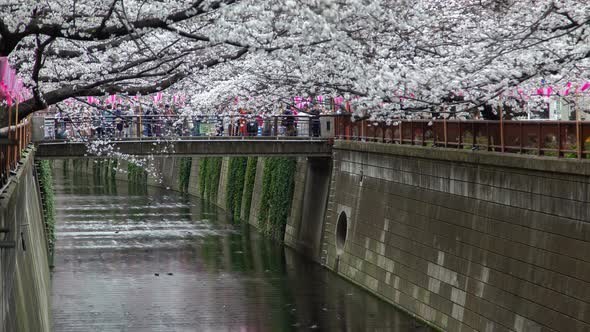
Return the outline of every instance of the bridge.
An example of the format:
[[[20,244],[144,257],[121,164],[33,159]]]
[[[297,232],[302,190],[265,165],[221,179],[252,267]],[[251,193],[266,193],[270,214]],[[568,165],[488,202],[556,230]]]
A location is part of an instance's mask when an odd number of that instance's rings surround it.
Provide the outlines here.
[[[263,119],[240,116],[224,120],[202,117],[197,120],[183,118],[179,116],[135,116],[123,117],[121,123],[130,124],[118,131],[114,120],[103,122],[101,132],[117,152],[135,155],[234,155],[239,156],[260,155],[327,156],[331,155],[331,142],[336,139],[425,146],[436,148],[466,149],[495,152],[584,159],[590,157],[590,122],[580,121],[517,120],[493,121],[486,120],[402,119],[380,122],[361,119],[354,121],[350,115],[327,115],[316,116],[274,116]],[[87,146],[100,142],[91,124],[93,119],[70,119],[66,121],[50,118],[43,123],[33,125],[33,131],[45,127],[52,127],[43,134],[33,135],[33,139],[39,146],[38,158],[50,158],[92,156]],[[57,133],[59,129],[69,132],[69,136],[63,139],[52,137],[51,132]],[[250,132],[249,123],[255,123],[255,129]],[[226,130],[218,129],[225,125]]]
[[[331,156],[331,136],[320,137],[321,118],[317,117],[291,115],[262,118],[239,116],[224,120],[217,117],[186,117],[173,115],[123,116],[108,118],[48,118],[40,119],[32,126],[39,131],[33,138],[38,147],[37,158],[45,159],[105,156],[100,151],[114,152],[119,154],[139,156],[151,155],[156,156],[167,156],[171,155],[190,156],[289,156],[324,157]],[[329,134],[328,127],[323,132]]]
[[[246,137],[222,136],[220,137],[179,137],[171,139],[153,138],[149,137],[140,139],[134,138],[116,140],[108,142],[109,150],[126,155],[143,156],[147,155],[160,156],[174,155],[179,156],[290,156],[327,157],[331,156],[331,140],[324,138],[276,137]],[[76,141],[53,140],[39,142],[36,157],[40,159],[74,158],[83,157],[101,157],[92,152],[92,147],[99,147],[104,144],[100,141]]]
[[[11,170],[16,169],[20,151],[32,140],[38,147],[37,158],[46,159],[81,157],[98,157],[94,152],[104,141],[108,141],[109,151],[138,156],[148,155],[163,156],[174,155],[197,156],[201,155],[220,156],[293,156],[326,157],[331,156],[332,140],[349,140],[442,148],[461,149],[565,158],[590,159],[590,122],[584,121],[510,120],[491,121],[483,120],[420,120],[398,119],[385,122],[377,122],[366,119],[353,120],[350,114],[314,116],[271,116],[264,119],[242,115],[223,120],[217,117],[193,117],[153,115],[147,116],[123,116],[118,124],[114,115],[107,118],[100,116],[97,127],[97,117],[63,118],[28,117],[10,130],[6,138],[0,138],[0,163],[3,167],[0,177],[0,185],[5,184]],[[255,122],[254,130],[250,131],[249,124]]]

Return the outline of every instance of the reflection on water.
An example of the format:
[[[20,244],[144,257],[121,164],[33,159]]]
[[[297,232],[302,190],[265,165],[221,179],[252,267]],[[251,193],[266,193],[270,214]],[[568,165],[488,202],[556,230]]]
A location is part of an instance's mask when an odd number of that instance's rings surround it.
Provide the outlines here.
[[[173,192],[121,182],[105,181],[99,177],[70,171],[54,171],[57,214],[57,241],[53,275],[53,315],[55,331],[282,331],[315,329],[329,331],[427,331],[419,323],[343,279],[302,258],[290,250],[265,239],[246,226],[230,224],[224,212],[194,198],[190,199]]]

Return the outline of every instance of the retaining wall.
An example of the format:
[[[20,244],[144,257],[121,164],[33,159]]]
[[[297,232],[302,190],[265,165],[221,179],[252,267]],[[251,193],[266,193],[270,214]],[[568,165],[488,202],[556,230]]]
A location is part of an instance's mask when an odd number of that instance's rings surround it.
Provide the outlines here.
[[[0,197],[0,228],[6,228],[10,231],[5,234],[0,234],[0,241],[10,241],[15,243],[15,248],[0,248],[0,331],[51,331],[50,308],[50,277],[48,261],[47,243],[43,218],[41,200],[34,169],[34,149],[30,148],[13,181],[8,188]]]
[[[294,195],[291,212],[286,226],[284,239],[285,244],[295,249],[306,256],[318,262],[320,261],[320,249],[326,208],[331,180],[331,167],[332,163],[330,158],[303,158],[298,160]]]
[[[568,160],[445,149],[438,149],[375,143],[337,142],[334,148],[333,180],[322,242],[322,261],[330,269],[427,321],[445,330],[456,331],[590,331],[590,213],[589,204],[590,164],[586,161]],[[343,212],[346,216],[345,232],[338,232],[338,220]],[[343,248],[339,251],[337,241],[346,233]]]

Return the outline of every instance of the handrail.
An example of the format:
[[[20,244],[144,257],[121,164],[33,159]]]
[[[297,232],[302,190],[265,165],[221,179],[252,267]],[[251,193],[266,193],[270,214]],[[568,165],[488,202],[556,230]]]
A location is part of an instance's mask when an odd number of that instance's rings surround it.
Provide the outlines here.
[[[17,169],[22,156],[22,152],[28,145],[31,141],[32,137],[32,132],[31,117],[30,115],[21,120],[18,124],[8,126],[6,137],[0,138],[0,193],[4,191],[7,186],[10,182],[11,177]]]
[[[590,122],[582,121],[523,120],[440,120],[418,119],[417,120],[399,119],[391,120],[387,123],[365,120],[353,121],[349,116],[335,117],[335,139],[370,141],[386,143],[478,150],[546,156],[585,159],[590,157]]]
[[[228,117],[153,114],[139,115],[94,114],[60,117],[45,117],[45,138],[74,139],[107,138],[136,138],[157,137],[168,138],[198,136],[231,136],[235,137],[254,136],[297,136],[320,137],[320,116],[284,115],[276,115],[264,117],[244,115]]]

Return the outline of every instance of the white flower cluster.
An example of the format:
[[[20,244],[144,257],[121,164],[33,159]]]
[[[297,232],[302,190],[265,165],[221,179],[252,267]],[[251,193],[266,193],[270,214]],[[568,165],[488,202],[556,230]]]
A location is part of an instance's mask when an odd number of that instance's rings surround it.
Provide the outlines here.
[[[472,112],[487,104],[501,104],[516,107],[534,106],[539,98],[528,99],[540,87],[552,86],[560,94],[568,82],[573,82],[572,90],[590,79],[590,2],[575,0],[420,0],[340,0],[273,0],[208,0],[202,1],[168,0],[152,1],[136,0],[99,2],[94,0],[10,0],[1,5],[0,51],[9,56],[29,86],[39,87],[39,98],[49,105],[73,96],[120,94],[148,94],[167,89],[179,90],[188,97],[189,109],[203,113],[228,113],[242,107],[258,112],[278,112],[278,103],[291,104],[294,96],[313,97],[324,96],[325,103],[335,96],[346,96],[356,114],[382,120],[435,111],[444,117],[450,107],[456,112]],[[38,100],[23,104],[23,112],[31,112],[43,106]]]

